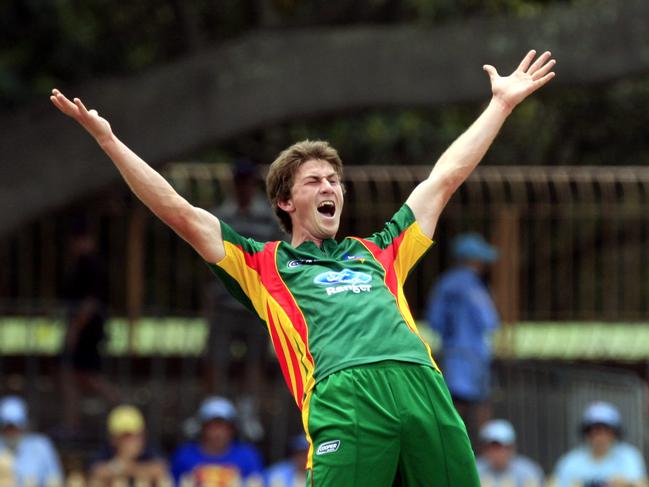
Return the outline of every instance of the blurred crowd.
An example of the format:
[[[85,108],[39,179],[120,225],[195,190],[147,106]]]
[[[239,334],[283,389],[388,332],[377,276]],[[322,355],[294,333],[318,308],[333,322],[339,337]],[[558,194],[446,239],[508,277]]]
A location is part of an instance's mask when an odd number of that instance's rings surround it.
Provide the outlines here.
[[[112,486],[116,485],[202,487],[292,487],[305,485],[305,469],[309,445],[303,434],[291,439],[286,459],[271,465],[265,465],[262,455],[255,445],[242,439],[237,409],[232,402],[221,396],[208,396],[199,406],[194,419],[199,427],[194,439],[178,445],[169,455],[151,448],[147,441],[146,421],[141,411],[133,405],[123,404],[112,409],[106,419],[105,444],[96,451],[89,453],[87,462],[82,472],[64,472],[55,445],[47,436],[31,430],[26,402],[18,396],[5,396],[0,401],[0,486],[40,487],[66,485]],[[647,474],[643,457],[638,449],[624,441],[623,421],[617,408],[608,402],[596,401],[584,410],[578,429],[582,444],[558,458],[553,471],[546,474],[535,461],[517,452],[515,429],[506,419],[489,420],[480,430],[477,462],[482,485],[486,487],[537,487],[548,485],[559,487],[626,487],[647,485]]]
[[[306,438],[302,435],[291,439],[286,460],[266,466],[257,447],[242,439],[238,414],[234,404],[224,397],[210,396],[201,403],[194,418],[200,426],[194,438],[178,445],[169,455],[152,448],[147,441],[146,421],[140,409],[132,405],[122,404],[112,409],[106,419],[105,442],[98,450],[88,453],[86,464],[81,472],[64,472],[56,446],[46,435],[33,431],[30,427],[27,404],[19,396],[5,396],[0,401],[0,486],[40,487],[70,484],[71,479],[83,485],[103,486],[124,485],[161,486],[210,486],[229,487],[246,486],[291,487],[305,484],[304,468],[308,449]]]

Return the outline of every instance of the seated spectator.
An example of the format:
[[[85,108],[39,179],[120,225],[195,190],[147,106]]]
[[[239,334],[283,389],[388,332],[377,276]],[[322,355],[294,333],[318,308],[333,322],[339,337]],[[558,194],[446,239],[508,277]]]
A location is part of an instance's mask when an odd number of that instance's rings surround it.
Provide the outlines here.
[[[289,445],[289,450],[290,458],[273,465],[267,469],[265,476],[265,487],[303,487],[306,483],[306,467],[309,444],[304,435],[302,434],[292,438]]]
[[[639,450],[631,445],[620,440],[622,433],[622,423],[619,411],[611,404],[604,402],[596,402],[589,405],[585,410],[582,418],[581,431],[584,441],[583,445],[570,451],[559,459],[555,472],[556,487],[571,487],[575,485],[582,485],[586,487],[613,487],[622,486],[626,487],[644,485],[647,480],[645,463]]]
[[[15,396],[9,396],[0,400],[0,458],[2,458],[3,476],[8,477],[2,479],[3,485],[22,486],[26,485],[42,487],[49,485],[62,485],[62,472],[58,456],[50,440],[44,435],[27,432],[28,420],[27,408],[23,400]]]
[[[174,454],[172,462],[172,472],[177,484],[188,477],[195,486],[210,486],[229,487],[239,486],[243,481],[250,484],[254,478],[261,477],[263,467],[260,455],[255,448],[237,440],[237,414],[235,408],[231,402],[221,397],[213,396],[203,401],[198,412],[201,428],[198,441],[183,445]]]
[[[509,421],[498,419],[487,422],[480,430],[480,438],[482,445],[482,452],[477,461],[478,470],[482,486],[487,487],[542,487],[544,476],[542,469],[535,463],[526,457],[517,454],[515,446],[516,438],[515,430]]]
[[[109,437],[109,445],[99,453],[90,466],[89,473],[89,481],[90,485],[107,486],[114,485],[117,480],[125,481],[132,485],[137,481],[141,481],[146,485],[159,485],[170,477],[165,461],[157,454],[146,448],[145,427],[144,420],[139,410],[133,406],[122,405],[113,409],[108,416],[107,425],[107,430]]]

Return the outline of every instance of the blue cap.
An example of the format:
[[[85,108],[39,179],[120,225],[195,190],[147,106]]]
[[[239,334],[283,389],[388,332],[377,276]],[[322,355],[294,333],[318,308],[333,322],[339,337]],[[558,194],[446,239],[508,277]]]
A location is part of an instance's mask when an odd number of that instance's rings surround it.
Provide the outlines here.
[[[494,262],[498,257],[498,250],[494,247],[487,243],[481,235],[476,233],[466,233],[456,236],[453,241],[452,248],[453,255],[457,260],[464,261],[471,260],[489,263]]]
[[[208,422],[212,420],[221,419],[233,423],[235,422],[237,415],[234,405],[228,400],[222,397],[217,396],[213,396],[205,399],[202,403],[199,409],[198,415],[201,422],[204,423]]]
[[[609,427],[614,430],[619,431],[622,426],[621,417],[617,408],[608,402],[598,401],[590,404],[585,410],[582,419],[582,428],[586,429],[597,424],[603,425]]]
[[[516,440],[516,435],[513,427],[510,422],[502,419],[496,419],[485,424],[480,431],[480,438],[486,443],[497,443],[503,445],[513,445]]]
[[[27,408],[24,400],[16,396],[7,396],[0,401],[0,426],[6,426],[11,425],[23,429],[27,428]]]

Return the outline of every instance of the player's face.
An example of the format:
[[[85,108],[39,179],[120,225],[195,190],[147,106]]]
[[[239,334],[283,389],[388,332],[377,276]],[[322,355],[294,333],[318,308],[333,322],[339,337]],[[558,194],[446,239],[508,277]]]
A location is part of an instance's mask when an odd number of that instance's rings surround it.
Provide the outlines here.
[[[339,177],[329,162],[321,160],[309,160],[300,166],[295,174],[290,201],[280,203],[280,208],[288,212],[291,217],[293,225],[293,242],[316,239],[321,240],[335,237],[338,230],[344,201],[342,185]]]

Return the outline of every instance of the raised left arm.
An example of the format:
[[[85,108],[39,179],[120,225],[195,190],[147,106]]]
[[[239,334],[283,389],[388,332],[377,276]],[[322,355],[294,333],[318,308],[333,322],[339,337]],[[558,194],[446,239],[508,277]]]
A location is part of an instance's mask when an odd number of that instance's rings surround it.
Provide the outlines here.
[[[466,131],[455,140],[437,161],[428,178],[418,185],[413,191],[406,202],[412,210],[419,225],[424,233],[431,238],[442,210],[458,187],[462,184],[480,162],[512,110],[529,95],[544,85],[554,77],[552,69],[555,64],[549,52],[545,52],[534,61],[537,53],[533,50],[527,54],[513,73],[506,77],[501,77],[493,66],[485,65],[483,68],[490,77],[492,96],[490,103],[484,111]]]

